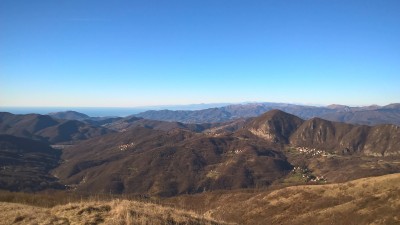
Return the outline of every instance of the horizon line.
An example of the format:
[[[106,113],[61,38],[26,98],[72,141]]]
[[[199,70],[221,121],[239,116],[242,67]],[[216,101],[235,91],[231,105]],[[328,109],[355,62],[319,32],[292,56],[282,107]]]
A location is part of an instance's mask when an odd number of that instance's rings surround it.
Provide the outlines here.
[[[394,102],[386,104],[381,105],[375,103],[362,105],[350,104],[343,104],[337,103],[325,104],[305,103],[279,102],[257,101],[246,101],[244,102],[222,102],[200,103],[178,104],[168,104],[152,105],[130,106],[58,106],[31,106],[27,105],[27,106],[20,105],[16,106],[4,105],[0,105],[0,108],[134,108],[141,109],[145,108],[166,107],[176,107],[191,106],[212,105],[226,105],[224,106],[232,105],[238,105],[259,104],[264,104],[268,103],[273,104],[284,104],[297,105],[306,106],[325,107],[333,105],[338,105],[352,107],[380,106],[381,107],[393,104],[400,104],[400,102]],[[217,106],[222,108],[223,106]]]

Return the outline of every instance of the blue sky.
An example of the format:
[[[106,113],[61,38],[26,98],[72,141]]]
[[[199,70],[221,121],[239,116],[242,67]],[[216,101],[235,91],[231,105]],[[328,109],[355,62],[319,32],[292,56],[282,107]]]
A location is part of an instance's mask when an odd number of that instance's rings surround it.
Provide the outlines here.
[[[400,1],[396,0],[265,0],[261,1],[207,0],[156,1],[150,0],[137,1],[63,0],[58,1],[0,0],[0,106],[110,106],[121,107],[201,103],[259,101],[316,104],[330,104],[334,103],[351,105],[386,104],[400,101]]]

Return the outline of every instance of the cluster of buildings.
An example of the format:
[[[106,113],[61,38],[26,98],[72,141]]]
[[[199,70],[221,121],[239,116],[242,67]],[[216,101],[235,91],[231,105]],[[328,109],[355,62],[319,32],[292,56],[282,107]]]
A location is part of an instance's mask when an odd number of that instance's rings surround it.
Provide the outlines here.
[[[243,152],[243,150],[241,149],[237,149],[230,152],[233,154],[239,154]]]
[[[313,182],[327,182],[326,178],[323,176],[315,176],[317,177],[313,176],[315,177],[311,177],[310,181]]]
[[[308,181],[313,182],[327,182],[327,179],[323,176],[314,176],[308,168],[304,168],[297,166],[299,167],[294,167],[292,171],[294,173],[300,173],[302,177],[303,178]]]
[[[314,148],[300,147],[296,147],[296,150],[302,153],[307,154],[313,156],[317,156],[321,155],[323,156],[327,156],[327,153],[326,152],[322,150],[318,150]]]
[[[120,151],[125,151],[130,148],[134,146],[135,145],[132,141],[131,143],[120,145],[118,147]]]

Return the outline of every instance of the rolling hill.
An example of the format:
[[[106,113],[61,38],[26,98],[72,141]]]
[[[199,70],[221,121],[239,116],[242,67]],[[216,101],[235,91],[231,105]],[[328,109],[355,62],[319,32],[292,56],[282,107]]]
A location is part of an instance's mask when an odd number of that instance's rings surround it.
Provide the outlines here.
[[[400,206],[400,173],[359,179],[343,183],[319,185],[304,185],[275,189],[264,189],[230,190],[200,193],[193,195],[183,195],[155,200],[158,204],[145,199],[137,200],[126,200],[121,196],[110,201],[111,196],[105,197],[73,199],[70,195],[59,193],[55,195],[40,194],[32,195],[21,193],[6,193],[2,192],[0,206],[0,224],[96,224],[100,223],[109,224],[247,224],[377,224],[398,224],[400,220],[398,213]]]
[[[204,193],[195,195],[183,195],[164,200],[178,207],[184,207],[203,212],[216,218],[220,218],[225,221],[240,224],[344,224],[400,224],[400,219],[398,212],[400,205],[400,174],[391,174],[383,176],[364,178],[344,183],[321,185],[310,185],[296,186],[284,188],[278,190],[228,191]]]

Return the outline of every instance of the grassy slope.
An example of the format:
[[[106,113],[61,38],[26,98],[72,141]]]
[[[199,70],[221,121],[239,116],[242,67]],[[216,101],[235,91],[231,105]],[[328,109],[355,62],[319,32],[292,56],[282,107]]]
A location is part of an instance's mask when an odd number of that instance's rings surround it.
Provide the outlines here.
[[[207,214],[217,218],[242,224],[372,224],[400,224],[400,174],[385,175],[385,176],[365,178],[344,183],[321,185],[309,185],[289,187],[273,191],[263,191],[253,192],[245,191],[210,193],[195,195],[180,196],[166,200],[170,203],[198,210],[203,210]]]
[[[288,187],[276,190],[258,190],[252,189],[210,192],[193,195],[184,195],[160,200],[163,203],[171,206],[162,206],[158,204],[124,200],[92,200],[88,198],[80,201],[77,196],[69,196],[61,192],[50,195],[48,199],[40,194],[36,195],[29,194],[0,192],[0,224],[69,224],[95,224],[101,222],[108,224],[215,224],[223,222],[217,222],[209,218],[216,218],[220,220],[240,224],[400,224],[400,174],[391,174],[382,176],[365,178],[343,183],[320,185],[305,185]],[[178,208],[190,209],[200,213],[196,214],[191,211],[176,209]],[[19,204],[24,203],[29,205]]]
[[[146,203],[134,201],[120,200],[107,201],[96,201],[76,203],[72,203],[55,206],[51,208],[44,208],[14,203],[0,203],[0,224],[101,224],[181,224],[220,224],[222,223],[188,211],[180,210],[169,207],[162,206],[150,203]]]

